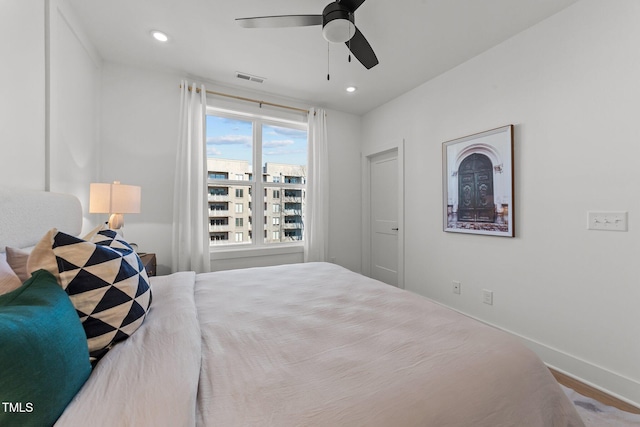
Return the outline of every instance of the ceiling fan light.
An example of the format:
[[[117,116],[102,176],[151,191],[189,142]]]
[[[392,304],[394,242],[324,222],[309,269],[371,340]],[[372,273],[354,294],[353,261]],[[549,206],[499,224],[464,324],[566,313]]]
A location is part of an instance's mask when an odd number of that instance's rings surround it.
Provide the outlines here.
[[[333,19],[325,24],[322,31],[324,37],[328,42],[335,43],[343,43],[351,39],[355,33],[355,27],[354,23],[347,19],[338,18],[340,19]]]

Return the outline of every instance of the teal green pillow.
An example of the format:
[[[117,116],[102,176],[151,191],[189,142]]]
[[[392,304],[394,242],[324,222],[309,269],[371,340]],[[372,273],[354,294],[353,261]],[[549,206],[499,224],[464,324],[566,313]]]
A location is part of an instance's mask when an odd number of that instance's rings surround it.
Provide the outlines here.
[[[38,270],[18,289],[0,296],[0,426],[49,426],[55,422],[88,378],[91,372],[86,335],[76,312],[68,296],[50,273],[44,270]]]

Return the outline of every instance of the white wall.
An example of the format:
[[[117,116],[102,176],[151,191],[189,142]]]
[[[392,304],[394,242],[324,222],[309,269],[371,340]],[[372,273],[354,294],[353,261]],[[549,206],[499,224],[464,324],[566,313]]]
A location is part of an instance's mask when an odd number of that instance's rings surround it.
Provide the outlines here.
[[[89,190],[89,183],[97,181],[100,173],[99,116],[102,60],[84,34],[81,25],[64,0],[49,0],[49,68],[48,77],[49,97],[48,108],[49,114],[48,139],[49,151],[47,184],[50,191],[74,194],[81,200],[85,219],[83,233],[94,227],[95,219],[88,214]]]
[[[362,238],[361,227],[361,179],[360,156],[361,117],[335,111],[329,111],[327,118],[328,127],[330,187],[329,242],[329,257],[331,261],[357,272],[362,272],[361,257],[362,250],[361,245]]]
[[[181,75],[105,62],[102,72],[101,143],[102,179],[106,182],[113,180],[142,186],[142,214],[125,216],[125,238],[138,244],[141,251],[156,252],[159,274],[170,273],[173,189],[179,110],[179,89]],[[331,186],[340,189],[331,200],[331,205],[344,207],[332,215],[331,238],[341,238],[330,243],[330,256],[335,257],[336,262],[358,271],[360,267],[360,243],[359,224],[360,220],[359,169],[359,141],[360,117],[329,110],[329,127],[331,167]],[[302,261],[302,253],[294,253],[255,258],[218,257],[211,262],[213,270],[277,264]],[[297,106],[294,102],[245,91],[234,90],[205,82],[208,89]],[[252,108],[252,103],[231,104],[219,98],[216,102],[228,108]],[[344,239],[352,229],[357,231],[353,238]],[[350,185],[333,180],[347,179]]]
[[[84,36],[82,30],[64,0],[32,0],[18,1],[2,1],[0,19],[0,51],[4,60],[0,71],[0,184],[12,187],[70,193],[79,197],[87,214],[89,183],[98,176],[98,116],[101,59]],[[85,229],[92,225],[87,221]]]
[[[640,402],[640,344],[639,227],[636,222],[640,204],[636,189],[640,139],[637,117],[640,112],[640,58],[637,43],[640,38],[640,2],[633,0],[616,1],[584,0],[504,43],[366,115],[363,119],[363,149],[405,137],[406,204],[405,209],[406,233],[406,288],[522,336],[548,363],[633,402]],[[442,142],[508,124],[515,124],[515,239],[442,232]],[[629,232],[601,232],[585,230],[588,210],[621,210],[629,212]],[[494,290],[494,306],[482,304],[482,289]],[[462,281],[462,295],[452,294],[451,280]]]
[[[119,181],[125,184],[142,186],[141,214],[125,214],[124,236],[128,241],[138,243],[140,251],[157,253],[158,274],[170,273],[171,242],[173,206],[173,188],[179,109],[179,91],[180,77],[173,74],[150,71],[105,61],[103,69],[101,119],[102,173],[101,178],[103,182]]]
[[[3,64],[0,68],[0,133],[0,185],[44,191],[45,185],[45,8],[41,0],[0,0],[0,55]]]

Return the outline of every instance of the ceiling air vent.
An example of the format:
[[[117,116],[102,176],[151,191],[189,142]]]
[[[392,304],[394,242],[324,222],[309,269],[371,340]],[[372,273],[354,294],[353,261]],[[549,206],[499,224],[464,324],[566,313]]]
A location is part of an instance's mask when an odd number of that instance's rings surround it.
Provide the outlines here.
[[[259,83],[263,83],[265,79],[265,78],[260,77],[240,72],[236,72],[236,77],[240,79],[254,82]]]

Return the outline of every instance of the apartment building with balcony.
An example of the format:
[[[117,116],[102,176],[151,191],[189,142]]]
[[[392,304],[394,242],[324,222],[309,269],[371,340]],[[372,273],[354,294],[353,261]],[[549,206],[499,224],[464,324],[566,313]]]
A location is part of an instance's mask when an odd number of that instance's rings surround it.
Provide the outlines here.
[[[208,158],[208,167],[209,232],[211,245],[244,244],[252,243],[257,238],[261,238],[260,243],[268,244],[301,241],[303,237],[306,186],[306,166],[266,162],[262,170],[261,183],[261,197],[254,197],[256,188],[251,166],[248,161]],[[255,222],[258,217],[262,217],[262,223],[259,228]],[[259,207],[253,203],[261,203]]]

